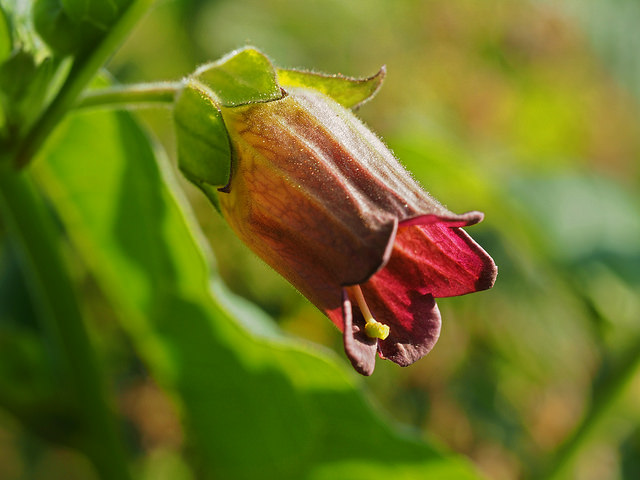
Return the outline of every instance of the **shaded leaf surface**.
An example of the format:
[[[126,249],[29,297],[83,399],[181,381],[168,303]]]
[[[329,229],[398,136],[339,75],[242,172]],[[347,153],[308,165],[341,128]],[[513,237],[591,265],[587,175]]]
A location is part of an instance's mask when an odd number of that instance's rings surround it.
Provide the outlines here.
[[[177,143],[179,167],[183,174],[201,188],[204,182],[212,186],[222,187],[228,183],[231,169],[231,153],[228,135],[219,108],[202,88],[198,82],[189,81],[184,87],[179,95],[174,108],[174,118]],[[217,195],[213,194],[210,199],[217,205]]]
[[[119,18],[133,0],[35,0],[33,12],[34,25],[39,35],[55,52],[63,55],[83,53],[89,51],[95,44]]]
[[[162,158],[157,159],[144,133],[127,113],[85,113],[67,122],[49,143],[36,167],[37,176],[78,248],[112,302],[114,310],[156,379],[180,400],[190,436],[188,441],[197,451],[203,478],[266,479],[307,479],[412,478],[463,479],[478,478],[465,461],[444,455],[429,445],[399,434],[377,415],[355,386],[351,375],[329,358],[279,339],[259,339],[247,332],[232,318],[211,293],[209,263],[198,241],[194,226],[176,191],[171,190],[175,180]],[[225,295],[216,280],[218,295]],[[251,309],[238,310],[250,315]]]

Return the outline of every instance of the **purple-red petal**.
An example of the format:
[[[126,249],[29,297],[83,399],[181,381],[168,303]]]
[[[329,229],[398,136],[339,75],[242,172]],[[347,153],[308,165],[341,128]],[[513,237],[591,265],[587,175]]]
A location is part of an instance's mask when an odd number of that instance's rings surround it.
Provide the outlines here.
[[[345,289],[342,292],[343,297],[342,308],[342,319],[344,323],[343,335],[344,347],[346,353],[354,369],[363,375],[368,376],[374,372],[378,340],[368,337],[364,331],[365,321],[360,311],[356,308],[354,309]]]
[[[404,283],[402,278],[394,277],[388,274],[380,276],[386,269],[361,286],[364,296],[373,315],[376,320],[390,326],[390,334],[386,339],[378,342],[378,348],[382,357],[390,360],[402,366],[408,366],[421,358],[431,350],[439,337],[441,325],[441,318],[438,308],[432,295],[420,292],[419,288],[415,288]]]
[[[461,295],[490,288],[495,280],[497,269],[492,259],[464,230],[441,223],[432,223],[424,225],[401,226],[397,232],[391,257],[386,266],[376,276],[395,278],[401,278],[403,283],[423,294],[430,294],[437,298]]]
[[[234,230],[251,249],[292,283],[333,321],[344,333],[345,350],[356,370],[365,375],[373,373],[376,353],[403,366],[412,363],[429,352],[437,340],[440,330],[440,316],[434,298],[459,295],[492,287],[497,270],[491,258],[460,227],[476,224],[484,218],[480,212],[452,213],[421,189],[379,139],[345,109],[316,92],[295,89],[278,101],[222,109],[233,152],[231,180],[219,197],[221,211]],[[365,321],[359,307],[350,301],[343,287],[359,284],[374,317],[391,328],[386,340],[371,339],[364,332]]]

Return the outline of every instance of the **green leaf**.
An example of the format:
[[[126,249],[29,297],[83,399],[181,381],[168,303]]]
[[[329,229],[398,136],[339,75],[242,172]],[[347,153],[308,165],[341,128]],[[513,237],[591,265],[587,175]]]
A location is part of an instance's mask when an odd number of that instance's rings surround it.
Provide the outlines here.
[[[33,9],[33,20],[35,28],[42,40],[55,52],[61,55],[71,55],[91,48],[96,42],[100,35],[100,30],[85,22],[74,22],[66,12],[60,0],[36,0]]]
[[[180,402],[188,429],[190,449],[194,450],[203,478],[264,479],[403,479],[426,478],[449,479],[478,479],[472,468],[463,460],[443,454],[435,448],[394,429],[377,414],[355,384],[353,373],[335,358],[281,339],[257,336],[258,326],[247,330],[234,320],[218,298],[231,302],[216,279],[216,296],[211,291],[211,261],[199,240],[199,233],[176,188],[177,183],[163,157],[155,155],[145,134],[127,113],[94,112],[77,115],[59,128],[34,167],[40,182],[73,242],[110,299],[134,345],[156,380]],[[233,309],[250,318],[242,324],[261,321],[250,308]]]
[[[71,62],[71,67],[55,95],[38,117],[36,121],[20,141],[14,156],[14,163],[20,167],[27,165],[43,145],[45,141],[76,102],[79,96],[98,71],[150,7],[154,0],[122,0],[128,3],[127,8],[122,11],[117,20],[109,30],[102,33],[92,41],[72,34],[71,51],[58,51],[57,60],[66,54],[75,53],[75,57]],[[53,34],[52,39],[58,33],[63,37],[65,32],[59,32],[54,30],[48,32]],[[44,22],[45,27],[48,20],[46,11],[40,20]],[[37,3],[34,7],[34,23],[37,23]],[[51,0],[42,0],[43,3]]]
[[[220,105],[230,107],[256,102],[265,102],[282,98],[282,93],[276,79],[276,74],[272,64],[266,56],[252,47],[247,47],[241,50],[235,51],[216,62],[202,66],[195,72],[193,77],[210,89],[215,95]]]
[[[67,425],[73,429],[80,427],[68,437],[70,428],[54,429],[53,434],[58,433],[57,439],[64,442],[73,441],[75,446],[85,452],[92,460],[104,479],[129,479],[120,442],[107,405],[107,398],[85,327],[82,310],[61,248],[59,224],[49,206],[33,186],[31,175],[18,172],[6,161],[0,164],[0,211],[7,224],[9,234],[18,244],[23,266],[22,272],[27,281],[40,318],[41,334],[46,337],[47,349],[51,360],[48,364],[56,375],[57,384],[73,401],[73,413],[66,416]]]
[[[4,242],[0,242],[0,330],[16,326],[35,329],[37,325],[35,306],[33,301],[28,291],[24,277],[20,269],[19,258],[18,253],[13,243],[4,238]]]
[[[55,66],[50,59],[45,59],[37,65],[32,54],[22,50],[15,50],[5,62],[0,65],[0,108],[6,116],[6,128],[9,132],[9,140],[15,140],[23,130],[27,129],[39,113],[48,93],[49,83],[55,72]],[[0,130],[0,140],[3,135]]]
[[[231,157],[229,140],[222,116],[210,93],[199,82],[188,81],[177,98],[174,109],[174,119],[176,130],[179,166],[186,177],[202,188],[204,182],[210,186],[221,187],[228,183],[230,173]],[[217,200],[216,195],[212,195],[213,198]]]
[[[100,39],[119,18],[133,0],[35,0],[33,12],[33,19],[36,30],[42,39],[57,53],[61,55],[75,55],[84,53],[91,50]]]
[[[346,108],[356,109],[375,95],[381,86],[386,73],[386,68],[383,66],[376,74],[368,78],[362,79],[358,79],[337,75],[330,75],[305,71],[281,69],[277,69],[277,76],[279,84],[284,87],[303,87],[315,89],[332,98]]]
[[[90,23],[101,29],[106,30],[115,22],[123,10],[130,2],[130,0],[61,0],[62,6],[69,17],[74,23],[86,22]]]
[[[5,61],[0,67],[0,95],[5,97],[7,101],[15,101],[22,98],[28,90],[28,86],[35,74],[37,67],[34,59],[32,55],[22,50],[18,50]]]
[[[249,47],[242,50],[233,52],[216,62],[199,68],[186,82],[177,99],[174,110],[178,150],[179,167],[186,177],[203,191],[217,208],[216,188],[223,187],[228,183],[231,167],[231,154],[230,143],[219,107],[232,107],[254,102],[263,102],[282,98],[282,93],[277,83],[274,69],[268,58],[255,49]]]

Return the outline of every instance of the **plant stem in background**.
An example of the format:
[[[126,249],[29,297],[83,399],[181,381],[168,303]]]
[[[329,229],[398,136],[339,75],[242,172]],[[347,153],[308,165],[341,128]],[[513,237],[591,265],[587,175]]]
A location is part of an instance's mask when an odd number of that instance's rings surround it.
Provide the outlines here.
[[[60,236],[52,217],[39,196],[30,183],[26,173],[14,171],[7,163],[0,165],[0,211],[25,260],[25,274],[44,321],[44,330],[58,358],[61,376],[71,384],[73,397],[81,420],[82,444],[77,446],[85,451],[94,464],[101,480],[126,480],[130,478],[124,452],[113,417],[107,404],[103,381],[82,316],[77,296],[60,248]]]
[[[135,0],[131,4],[96,47],[86,55],[75,59],[69,74],[60,90],[49,106],[38,119],[22,141],[15,159],[16,165],[21,168],[28,164],[44,143],[50,134],[73,105],[78,97],[98,71],[126,37],[152,4],[155,0]]]
[[[608,379],[600,387],[595,390],[593,401],[582,420],[573,432],[557,450],[542,475],[536,475],[535,478],[550,480],[558,480],[568,478],[569,469],[587,443],[595,429],[623,394],[640,367],[640,339],[633,343]]]

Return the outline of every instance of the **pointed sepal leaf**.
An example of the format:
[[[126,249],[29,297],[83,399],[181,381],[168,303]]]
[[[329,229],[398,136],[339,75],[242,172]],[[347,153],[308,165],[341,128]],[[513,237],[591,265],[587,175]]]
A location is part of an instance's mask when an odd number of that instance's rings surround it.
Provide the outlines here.
[[[221,105],[227,107],[232,107],[251,103],[272,101],[282,98],[283,94],[277,82],[275,70],[269,59],[255,48],[249,47],[235,51],[216,62],[202,66],[194,73],[194,78],[213,91]]]
[[[223,115],[224,111],[252,104],[265,104],[283,99],[289,93],[299,88],[303,88],[323,93],[348,108],[355,108],[373,96],[379,88],[385,75],[384,67],[374,76],[364,79],[355,79],[342,76],[290,70],[276,70],[268,58],[254,47],[247,47],[230,53],[218,61],[201,66],[185,80],[184,86],[177,99],[174,114],[177,136],[179,166],[187,178],[204,191],[217,208],[217,189],[226,186],[229,182],[231,167],[231,152],[229,136]]]
[[[356,109],[375,95],[381,86],[386,74],[386,68],[383,66],[376,74],[370,77],[362,79],[358,79],[339,75],[331,75],[306,71],[282,69],[277,70],[278,81],[280,85],[286,89],[288,87],[295,87],[312,88],[328,96],[346,108]]]
[[[227,184],[230,176],[231,156],[228,135],[217,102],[217,97],[205,86],[194,80],[188,80],[178,96],[174,111],[174,119],[176,130],[179,167],[188,179],[201,188],[204,183],[217,187],[221,187]]]

